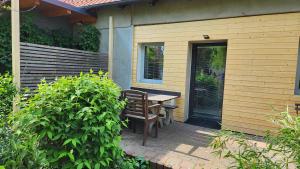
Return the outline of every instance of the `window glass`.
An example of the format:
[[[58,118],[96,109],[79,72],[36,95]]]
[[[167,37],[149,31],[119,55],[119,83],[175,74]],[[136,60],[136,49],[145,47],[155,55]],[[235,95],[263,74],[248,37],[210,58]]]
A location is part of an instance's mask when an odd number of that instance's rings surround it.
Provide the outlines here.
[[[144,66],[144,78],[147,79],[162,80],[163,72],[163,56],[164,47],[161,45],[146,45],[144,51],[145,51]]]
[[[163,78],[163,70],[164,50],[164,44],[162,43],[148,43],[150,44],[145,44],[141,45],[141,56],[140,62],[141,60],[139,74],[140,72],[140,81],[148,83],[161,83],[161,82]]]

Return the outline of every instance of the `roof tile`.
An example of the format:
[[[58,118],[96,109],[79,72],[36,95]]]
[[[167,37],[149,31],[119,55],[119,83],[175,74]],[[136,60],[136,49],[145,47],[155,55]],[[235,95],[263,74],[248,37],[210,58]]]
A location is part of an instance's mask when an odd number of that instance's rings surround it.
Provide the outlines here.
[[[117,1],[121,1],[119,0],[59,0],[61,1],[74,6],[79,7],[87,6],[91,5],[102,4],[109,3]]]

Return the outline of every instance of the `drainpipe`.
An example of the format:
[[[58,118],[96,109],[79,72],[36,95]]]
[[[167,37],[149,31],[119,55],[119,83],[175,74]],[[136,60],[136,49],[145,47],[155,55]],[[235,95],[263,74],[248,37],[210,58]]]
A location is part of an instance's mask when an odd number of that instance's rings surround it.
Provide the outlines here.
[[[114,47],[114,25],[113,16],[110,16],[109,19],[109,45],[108,49],[109,47],[108,56],[108,67],[109,77],[112,78],[113,76],[113,63]]]
[[[12,42],[11,40],[12,46],[12,67],[13,81],[18,89],[20,89],[20,15],[19,0],[12,0],[11,3],[11,28]],[[14,112],[18,111],[19,108],[16,103],[19,100],[17,96],[14,100],[14,104],[13,109]]]

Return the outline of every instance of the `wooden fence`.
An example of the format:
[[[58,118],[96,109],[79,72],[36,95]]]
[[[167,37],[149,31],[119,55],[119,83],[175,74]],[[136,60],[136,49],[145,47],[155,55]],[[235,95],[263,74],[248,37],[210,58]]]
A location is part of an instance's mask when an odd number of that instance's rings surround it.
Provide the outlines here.
[[[92,68],[94,72],[98,72],[100,70],[107,71],[108,62],[108,58],[107,54],[101,54],[93,52],[72,49],[56,47],[26,43],[21,43],[21,87],[27,87],[34,90],[37,86],[41,79],[45,78],[47,82],[53,81],[57,77],[68,75],[75,75],[81,72],[88,72]]]

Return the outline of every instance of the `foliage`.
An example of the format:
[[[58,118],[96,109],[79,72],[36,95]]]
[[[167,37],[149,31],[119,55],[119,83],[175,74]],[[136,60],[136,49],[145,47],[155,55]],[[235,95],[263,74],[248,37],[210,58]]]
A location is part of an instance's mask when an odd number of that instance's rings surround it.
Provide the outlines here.
[[[298,169],[300,166],[300,117],[293,117],[287,112],[282,112],[282,119],[275,121],[280,127],[278,135],[271,135],[269,134],[265,137],[266,145],[265,147],[260,147],[254,141],[247,140],[246,136],[227,131],[228,132],[221,132],[218,137],[215,138],[211,145],[214,150],[214,153],[222,157],[230,159],[233,161],[231,168],[248,168],[277,169],[288,168],[292,165],[296,165]],[[229,146],[233,144],[239,145],[237,150]]]
[[[10,71],[11,69],[11,30],[10,17],[4,14],[1,15],[1,12],[0,14],[0,53],[0,73],[4,73],[6,71]]]
[[[51,37],[52,35],[53,40],[53,44],[50,45],[53,46],[54,46],[66,48],[75,48],[74,46],[73,45],[73,39],[72,35],[64,30],[60,29],[56,29],[58,30],[52,30],[50,34]],[[84,49],[82,48],[76,48],[77,49]],[[98,48],[97,49],[98,51]]]
[[[148,161],[147,161],[142,157],[137,157],[135,158],[125,158],[120,161],[115,167],[114,165],[114,169],[150,169],[150,165]]]
[[[14,121],[11,121],[9,126],[8,126],[3,130],[0,132],[5,132],[6,136],[7,136],[5,146],[1,152],[0,157],[2,161],[0,161],[2,163],[5,165],[6,169],[17,169],[38,168],[47,168],[49,165],[45,152],[38,149],[39,145],[38,138],[39,138],[37,134],[33,134],[28,130],[24,127],[22,130],[14,128],[9,127],[12,126]],[[3,137],[2,133],[1,134],[0,138],[2,139]]]
[[[13,78],[9,74],[5,74],[0,77],[0,164],[6,163],[6,168],[37,168],[41,165],[38,164],[44,164],[44,159],[40,151],[37,151],[37,144],[36,140],[37,136],[31,135],[30,133],[26,132],[26,128],[24,128],[23,132],[18,131],[14,131],[12,127],[12,123],[15,122],[10,120],[10,116],[12,111],[13,103],[13,98],[17,95],[18,91],[13,83]]]
[[[11,76],[9,74],[5,74],[1,76],[0,77],[0,164],[1,164],[3,157],[4,148],[8,146],[9,137],[11,132],[10,132],[7,121],[9,113],[12,111],[13,103],[13,99],[16,94],[17,94],[17,90],[14,84],[13,85],[13,80]]]
[[[13,99],[17,92],[16,86],[13,83],[13,78],[9,74],[0,75],[0,127],[3,125],[7,118],[8,114],[12,111],[13,103]]]
[[[210,62],[211,68],[213,68],[215,70],[223,70],[225,69],[226,51],[226,47],[222,46],[218,47],[214,47],[210,49],[212,49],[211,58],[211,64]]]
[[[100,44],[100,38],[99,40],[100,33],[98,29],[94,26],[90,25],[83,25],[79,27],[77,34],[78,35],[74,37],[74,46],[75,48],[84,50],[97,52],[99,48]]]
[[[38,25],[34,24],[35,15],[31,13],[24,13],[21,15],[21,19],[20,38],[21,42],[25,42],[39,44],[59,47],[79,49],[79,50],[98,51],[100,42],[99,38],[100,34],[98,30],[93,26],[89,25],[85,25],[79,26],[79,34],[73,37],[72,33],[64,31],[60,29],[54,30],[41,29]],[[7,71],[11,71],[11,20],[10,16],[9,9],[4,9],[2,13],[0,13],[0,73]]]
[[[74,167],[81,168],[111,168],[113,162],[122,159],[124,154],[119,145],[121,139],[120,132],[122,123],[119,118],[119,114],[126,103],[119,100],[120,93],[120,89],[112,80],[108,79],[107,75],[100,72],[96,75],[91,73],[73,77],[63,77],[51,84],[47,84],[44,80],[39,86],[36,94],[25,103],[24,107],[15,119],[14,130],[21,131],[17,133],[29,133],[34,140],[27,140],[38,147],[40,155],[44,153],[47,160],[52,168],[70,168]]]
[[[25,14],[27,15],[22,15],[21,20],[20,36],[20,40],[23,42],[27,42],[32,43],[44,45],[53,45],[53,40],[51,36],[49,36],[45,30],[41,29],[34,24],[33,23],[33,19],[34,15],[30,14]]]
[[[196,78],[196,82],[197,82],[199,86],[204,87],[206,87],[212,89],[216,89],[218,84],[218,82],[216,78],[212,75],[207,75],[201,72],[197,72]]]

